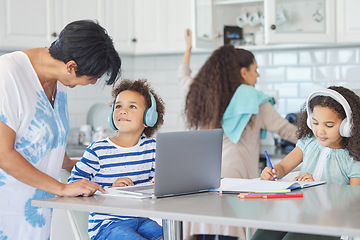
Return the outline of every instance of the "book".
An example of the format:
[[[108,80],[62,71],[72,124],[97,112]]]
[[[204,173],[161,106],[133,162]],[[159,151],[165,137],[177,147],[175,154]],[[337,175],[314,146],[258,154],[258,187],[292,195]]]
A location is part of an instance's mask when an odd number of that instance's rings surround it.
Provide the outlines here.
[[[254,192],[267,192],[282,191],[287,189],[292,190],[297,189],[301,189],[320,185],[326,183],[326,181],[291,181],[280,179],[276,181],[272,181],[260,180],[259,178],[251,179],[229,178],[224,178],[221,180],[221,184],[219,188],[214,191],[226,193]]]
[[[97,191],[93,194],[97,195],[108,196],[116,197],[129,198],[136,198],[140,199],[147,198],[154,198],[154,185],[150,183],[147,183],[139,185],[122,187],[106,187],[105,190],[109,193],[105,194],[104,194],[99,191]]]

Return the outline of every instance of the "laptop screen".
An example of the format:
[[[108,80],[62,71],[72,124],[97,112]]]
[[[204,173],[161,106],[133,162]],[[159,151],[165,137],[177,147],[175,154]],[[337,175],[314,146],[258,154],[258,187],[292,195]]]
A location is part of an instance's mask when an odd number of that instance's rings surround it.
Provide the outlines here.
[[[203,130],[176,132],[159,133],[156,138],[157,143],[156,150],[155,173],[155,196],[158,197],[199,192],[217,188],[220,186],[221,174],[222,143],[223,139],[223,133],[222,129],[211,129],[207,130]]]

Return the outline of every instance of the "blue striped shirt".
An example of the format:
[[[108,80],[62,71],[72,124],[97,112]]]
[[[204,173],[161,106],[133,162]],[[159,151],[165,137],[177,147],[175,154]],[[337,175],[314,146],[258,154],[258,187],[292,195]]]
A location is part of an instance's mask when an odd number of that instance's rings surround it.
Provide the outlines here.
[[[127,148],[121,147],[112,142],[109,138],[94,142],[88,147],[80,161],[74,167],[68,180],[69,183],[82,179],[87,179],[97,183],[103,187],[110,186],[120,177],[127,177],[131,179],[135,185],[148,182],[155,176],[155,163],[156,141],[154,138],[146,138],[145,136],[141,136],[138,143],[135,146]],[[89,224],[88,231],[90,239],[94,239],[97,233],[103,228],[109,225],[115,221],[119,221],[134,218],[130,216],[124,216],[91,212],[89,216]]]

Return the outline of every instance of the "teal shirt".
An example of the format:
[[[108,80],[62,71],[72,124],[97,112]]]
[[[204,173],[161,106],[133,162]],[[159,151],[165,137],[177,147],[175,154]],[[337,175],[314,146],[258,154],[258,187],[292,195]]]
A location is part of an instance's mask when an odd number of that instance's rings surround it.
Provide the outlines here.
[[[260,91],[251,86],[245,84],[241,84],[237,89],[234,94],[223,115],[222,124],[222,128],[227,137],[235,144],[239,141],[244,130],[250,119],[253,114],[259,114],[259,106],[269,100],[273,105],[272,98]],[[261,136],[262,139],[266,137],[266,132],[262,131]]]
[[[360,161],[355,161],[349,154],[348,150],[344,149],[330,149],[330,153],[326,159],[326,163],[323,170],[321,179],[314,179],[317,181],[322,180],[328,183],[339,184],[350,184],[350,178],[356,177],[360,178]],[[316,137],[309,138],[302,138],[297,142],[297,146],[302,150],[303,154],[303,161],[302,166],[300,172],[301,174],[307,172],[310,174],[313,174],[316,168],[321,152],[325,147],[320,144]]]

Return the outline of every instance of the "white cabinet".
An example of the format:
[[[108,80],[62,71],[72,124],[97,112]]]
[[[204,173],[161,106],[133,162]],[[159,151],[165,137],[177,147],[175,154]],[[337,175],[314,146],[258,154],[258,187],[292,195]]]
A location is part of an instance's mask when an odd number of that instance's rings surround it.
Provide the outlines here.
[[[246,45],[258,45],[278,43],[335,43],[336,39],[335,16],[335,0],[249,0],[194,0],[194,13],[195,45],[198,46],[214,45],[218,46],[224,43],[224,37],[228,37],[228,32],[224,31],[225,27],[240,27],[242,32],[242,40],[238,43]]]
[[[294,0],[290,1],[286,0],[264,0],[265,18],[264,31],[265,37],[265,43],[335,43],[335,0]]]
[[[133,54],[135,49],[135,45],[134,22],[135,17],[134,16],[134,0],[105,0],[105,9],[106,13],[105,18],[105,26],[104,26],[113,40],[115,47],[120,53]]]
[[[65,25],[72,21],[82,19],[89,19],[98,20],[100,24],[103,22],[104,10],[103,1],[99,0],[78,0],[74,1],[68,0],[34,0],[30,1],[26,0],[1,0],[2,8],[1,22],[1,37],[0,41],[2,49],[20,50],[28,48],[49,46],[56,38]]]
[[[360,21],[358,20],[359,16],[360,2],[359,0],[337,0],[336,4],[337,18],[337,43],[360,43]]]
[[[88,19],[93,20],[97,20],[100,25],[104,26],[104,18],[105,14],[104,3],[106,1],[96,0],[53,0],[55,12],[54,16],[55,20],[55,30],[53,35],[58,35],[63,28],[69,23],[78,20]]]
[[[49,46],[56,38],[65,25],[75,20],[84,19],[88,19],[97,20],[108,32],[113,39],[116,48],[120,53],[137,54],[169,53],[176,52],[183,52],[185,47],[184,33],[185,29],[190,27],[191,20],[190,11],[190,0],[77,0],[2,0],[0,3],[0,48],[12,50],[46,46]]]
[[[190,0],[133,0],[135,5],[134,8],[134,37],[135,45],[134,54],[164,53],[184,51],[185,45],[184,35],[185,29],[190,27]]]
[[[3,0],[0,2],[1,6],[1,11],[0,32],[1,37],[0,42],[3,49],[19,50],[38,46],[36,47],[48,46],[53,39],[51,35],[54,31],[53,6],[51,0],[34,0],[30,1],[26,0]]]

